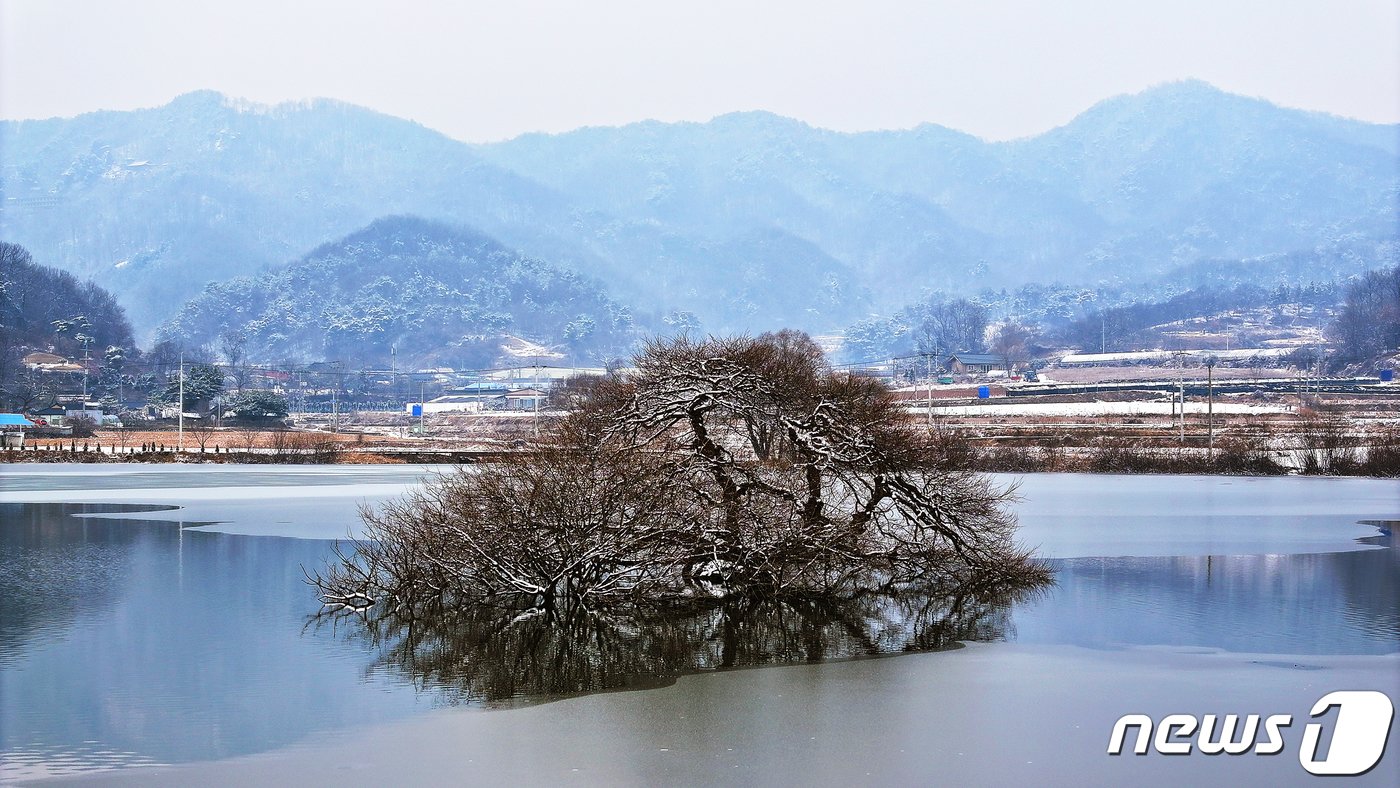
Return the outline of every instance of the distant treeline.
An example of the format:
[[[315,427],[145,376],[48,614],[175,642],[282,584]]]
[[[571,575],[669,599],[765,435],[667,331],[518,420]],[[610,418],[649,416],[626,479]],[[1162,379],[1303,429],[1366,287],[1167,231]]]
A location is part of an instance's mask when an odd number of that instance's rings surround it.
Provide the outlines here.
[[[1296,286],[1282,285],[1269,289],[1246,284],[1226,289],[1211,287],[1196,288],[1163,301],[1137,303],[1094,311],[1070,323],[1063,331],[1064,342],[1087,351],[1115,352],[1140,349],[1140,332],[1152,327],[1196,317],[1216,315],[1232,311],[1297,304],[1319,307],[1335,306],[1341,299],[1341,287],[1332,281]]]
[[[1400,265],[1389,270],[1371,272],[1360,278],[1348,287],[1343,305],[1330,333],[1337,347],[1340,362],[1352,362],[1400,351]]]
[[[959,298],[937,291],[887,317],[871,317],[846,329],[844,355],[851,362],[879,360],[911,354],[935,352],[999,352],[999,338],[1007,326],[1017,327],[1032,344],[1065,345],[1081,348],[1084,352],[1136,350],[1157,340],[1143,335],[1146,330],[1169,323],[1236,311],[1295,305],[1326,309],[1340,306],[1347,291],[1346,285],[1331,280],[1304,284],[1282,284],[1271,287],[1248,284],[1200,286],[1157,301],[1139,290],[1054,284],[1031,284],[1012,290],[983,290],[972,298]],[[1378,304],[1358,310],[1370,315],[1382,307]]]

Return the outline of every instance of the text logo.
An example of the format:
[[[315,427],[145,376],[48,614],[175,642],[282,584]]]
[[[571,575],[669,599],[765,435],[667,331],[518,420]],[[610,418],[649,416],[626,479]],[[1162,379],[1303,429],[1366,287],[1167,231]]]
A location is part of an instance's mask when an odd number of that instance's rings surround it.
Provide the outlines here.
[[[1150,748],[1163,755],[1190,755],[1194,751],[1207,755],[1278,754],[1285,749],[1284,730],[1292,725],[1293,717],[1286,714],[1264,715],[1213,715],[1168,714],[1158,722],[1143,714],[1127,714],[1117,719],[1110,736],[1107,753],[1121,756],[1131,729],[1136,730],[1131,752],[1144,756]],[[1393,704],[1387,695],[1378,691],[1334,691],[1319,699],[1312,707],[1309,717],[1318,718],[1337,708],[1336,719],[1330,723],[1310,723],[1305,726],[1298,754],[1300,764],[1309,773],[1317,775],[1356,775],[1365,773],[1375,766],[1384,754],[1394,714]],[[1331,730],[1325,757],[1319,758],[1318,752],[1324,732]]]

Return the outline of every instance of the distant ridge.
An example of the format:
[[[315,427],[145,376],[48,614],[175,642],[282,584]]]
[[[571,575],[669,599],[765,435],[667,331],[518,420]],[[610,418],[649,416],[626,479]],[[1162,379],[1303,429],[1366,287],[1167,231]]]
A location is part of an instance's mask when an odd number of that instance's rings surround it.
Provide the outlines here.
[[[0,123],[1,238],[24,244],[46,262],[97,280],[121,298],[138,329],[147,333],[208,282],[256,273],[390,214],[408,214],[477,227],[506,247],[598,279],[617,299],[659,314],[691,312],[703,330],[764,330],[789,324],[821,332],[903,304],[927,289],[961,294],[1037,281],[1151,283],[1207,260],[1280,259],[1302,251],[1345,247],[1340,274],[1382,267],[1395,254],[1400,198],[1400,128],[1287,109],[1189,80],[1099,102],[1069,123],[1031,138],[994,143],[929,123],[905,131],[833,132],[766,112],[730,113],[701,124],[645,122],[468,146],[417,124],[338,102],[321,100],[260,107],[201,90],[150,110],[92,113],[73,118]]]

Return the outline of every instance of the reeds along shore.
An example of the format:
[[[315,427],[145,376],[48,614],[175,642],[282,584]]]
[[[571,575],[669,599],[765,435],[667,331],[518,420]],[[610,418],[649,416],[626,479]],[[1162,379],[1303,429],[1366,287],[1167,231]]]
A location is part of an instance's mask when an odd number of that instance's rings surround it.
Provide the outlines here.
[[[121,445],[93,438],[62,441],[47,440],[20,448],[11,448],[0,451],[0,461],[49,463],[66,462],[94,463],[107,462],[143,462],[147,463],[204,462],[258,464],[334,464],[347,461],[346,442],[315,433],[278,430],[255,434],[245,445],[228,445],[186,438],[186,445],[181,449],[176,433],[158,433],[159,437],[139,442],[123,441]]]
[[[1027,431],[999,439],[983,438],[964,430],[935,427],[936,444],[947,467],[987,472],[1033,473],[1038,472],[1254,475],[1258,476],[1290,474],[1400,478],[1400,427],[1388,426],[1362,433],[1342,419],[1320,418],[1304,422],[1297,430],[1286,433],[1261,432],[1221,436],[1210,446],[1197,436],[1185,443],[1174,437],[1129,435],[1038,435]]]
[[[1220,435],[1210,448],[1199,435],[1190,435],[1184,444],[1173,435],[1059,434],[1032,426],[1003,428],[995,439],[972,427],[933,426],[933,445],[940,463],[951,469],[1019,473],[1046,472],[1255,475],[1260,476],[1292,474],[1400,478],[1400,426],[1390,425],[1363,431],[1342,417],[1316,416],[1286,427]],[[0,462],[79,463],[126,462],[203,462],[257,464],[366,464],[406,462],[403,454],[381,454],[346,440],[327,440],[323,434],[288,431],[269,431],[231,443],[225,439],[204,447],[192,444],[178,452],[174,433],[159,433],[164,439],[119,445],[99,439],[52,441],[0,450]],[[409,461],[434,462],[432,449],[413,454]],[[442,454],[441,462],[455,461],[451,452]]]

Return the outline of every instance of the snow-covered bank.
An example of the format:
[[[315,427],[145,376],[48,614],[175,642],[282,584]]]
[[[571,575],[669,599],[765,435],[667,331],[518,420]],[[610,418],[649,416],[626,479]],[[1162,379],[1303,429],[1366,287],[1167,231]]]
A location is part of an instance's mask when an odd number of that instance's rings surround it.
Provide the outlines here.
[[[128,464],[103,466],[42,464],[7,467],[0,489],[0,503],[86,503],[149,504],[179,507],[168,511],[90,515],[119,519],[161,520],[185,523],[209,523],[200,527],[222,533],[314,539],[340,539],[358,533],[360,504],[374,505],[401,496],[430,474],[449,470],[457,466],[388,466],[148,465]]]
[[[1330,552],[1367,548],[1354,540],[1375,534],[1374,528],[1357,524],[1359,520],[1394,519],[1398,502],[1394,480],[1351,478],[1049,474],[995,474],[998,483],[1018,486],[1019,539],[1045,558]],[[209,524],[200,527],[221,533],[334,540],[358,533],[360,504],[377,504],[402,495],[432,473],[451,472],[459,466],[143,466],[21,465],[0,480],[0,502],[146,504],[179,507],[167,511],[86,515],[113,518]],[[1316,491],[1325,487],[1330,492],[1320,503]]]

